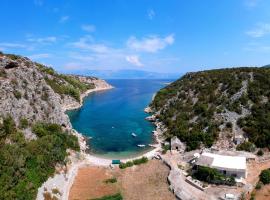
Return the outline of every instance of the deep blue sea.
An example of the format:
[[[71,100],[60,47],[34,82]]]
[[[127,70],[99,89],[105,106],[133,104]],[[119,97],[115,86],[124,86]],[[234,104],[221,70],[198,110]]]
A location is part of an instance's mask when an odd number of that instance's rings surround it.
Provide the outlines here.
[[[79,109],[66,112],[69,116],[74,129],[86,136],[93,138],[88,141],[91,153],[96,154],[100,156],[112,158],[121,158],[142,153],[143,151],[147,151],[150,147],[141,148],[136,146],[139,144],[143,144],[147,145],[153,142],[152,131],[154,130],[154,126],[149,122],[144,119],[149,115],[144,113],[144,109],[151,101],[153,94],[172,80],[108,80],[109,83],[115,87],[114,89],[92,93],[84,99],[83,106]],[[132,137],[131,133],[135,133],[138,137]]]

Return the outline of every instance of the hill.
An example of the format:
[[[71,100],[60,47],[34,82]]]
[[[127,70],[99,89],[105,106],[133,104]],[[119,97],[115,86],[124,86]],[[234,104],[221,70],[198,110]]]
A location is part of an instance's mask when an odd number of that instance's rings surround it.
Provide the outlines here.
[[[67,115],[65,113],[65,109],[79,107],[82,102],[82,97],[92,90],[110,88],[111,86],[104,81],[94,77],[86,77],[58,74],[52,69],[38,63],[33,62],[28,58],[10,54],[5,54],[1,53],[0,56],[0,199],[27,199],[31,200],[36,198],[38,189],[50,176],[54,175],[56,168],[61,168],[66,166],[70,162],[67,156],[72,152],[76,152],[80,151],[81,143],[82,138],[72,128]]]
[[[258,147],[270,147],[270,105],[269,101],[270,95],[270,68],[234,68],[232,69],[224,69],[196,72],[198,73],[188,73],[178,80],[169,85],[158,92],[150,106],[155,113],[156,117],[166,125],[167,129],[165,135],[169,138],[175,135],[187,144],[187,150],[195,149],[203,146],[207,147],[226,148],[234,149],[236,146],[233,141],[234,140],[243,138],[242,145],[238,146],[238,149],[251,150],[250,148],[254,144]],[[250,142],[244,142],[247,138]]]

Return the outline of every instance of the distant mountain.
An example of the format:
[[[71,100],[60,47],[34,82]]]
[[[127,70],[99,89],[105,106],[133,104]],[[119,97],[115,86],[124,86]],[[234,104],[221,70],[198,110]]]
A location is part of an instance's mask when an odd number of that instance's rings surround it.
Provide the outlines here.
[[[264,68],[270,68],[270,64],[262,66]]]
[[[103,79],[175,79],[180,77],[180,72],[179,74],[167,73],[161,73],[145,71],[141,70],[136,70],[128,69],[126,70],[88,70],[76,71],[72,71],[72,74],[85,75],[96,76]]]

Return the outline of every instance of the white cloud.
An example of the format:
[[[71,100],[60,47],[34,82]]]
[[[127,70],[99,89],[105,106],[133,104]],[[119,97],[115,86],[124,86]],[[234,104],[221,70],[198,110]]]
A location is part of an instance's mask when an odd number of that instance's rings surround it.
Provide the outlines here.
[[[81,26],[82,30],[89,32],[95,32],[96,28],[94,25],[89,24],[85,24]]]
[[[148,17],[150,20],[154,19],[155,15],[156,15],[154,10],[152,9],[148,10],[148,14],[147,12]]]
[[[135,55],[128,55],[130,56],[126,56],[126,61],[136,66],[139,66],[140,67],[144,65],[140,62],[139,56]]]
[[[32,37],[27,39],[27,41],[37,43],[52,43],[56,42],[57,38],[53,36],[49,36],[49,37],[38,38],[34,38]]]
[[[262,37],[266,35],[270,34],[270,24],[268,23],[258,23],[256,27],[253,29],[246,32],[246,34],[252,37],[257,38]]]
[[[109,51],[109,47],[106,46],[106,45],[99,43],[95,43],[93,42],[93,38],[90,36],[85,36],[87,37],[83,37],[79,39],[79,41],[72,43],[70,44],[73,46],[80,49],[85,50],[89,50],[96,53],[107,53]]]
[[[69,21],[69,16],[62,16],[59,21],[61,23],[63,23],[67,21],[68,19]]]
[[[27,46],[23,44],[19,43],[15,43],[3,42],[4,43],[0,43],[0,47],[4,49],[7,48],[26,48]]]
[[[43,54],[36,54],[28,56],[30,59],[36,59],[47,58],[51,57],[51,54],[45,53],[41,53]]]
[[[269,53],[270,51],[270,45],[258,43],[256,42],[251,42],[253,43],[248,43],[246,47],[244,47],[245,52],[246,51],[253,52],[265,53]]]
[[[138,51],[155,53],[156,52],[163,49],[169,45],[172,45],[174,42],[174,35],[172,34],[169,35],[163,38],[156,36],[151,36],[144,38],[140,40],[133,36],[128,39],[127,44],[128,48]]]

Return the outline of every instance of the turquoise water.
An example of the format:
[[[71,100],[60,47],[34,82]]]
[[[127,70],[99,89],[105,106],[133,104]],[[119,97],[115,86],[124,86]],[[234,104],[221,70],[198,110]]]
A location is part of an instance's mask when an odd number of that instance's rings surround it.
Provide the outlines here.
[[[105,91],[95,92],[85,98],[83,106],[79,109],[66,112],[69,116],[74,129],[86,136],[93,138],[88,141],[91,153],[105,157],[116,158],[121,158],[142,153],[143,151],[147,151],[150,147],[141,148],[136,146],[139,144],[143,144],[147,145],[153,142],[152,131],[154,130],[154,126],[149,122],[144,119],[149,115],[144,113],[144,109],[151,101],[153,94],[163,87],[170,81],[167,80],[109,80],[108,82],[115,87],[114,89]],[[138,137],[132,137],[131,133],[134,132]]]

